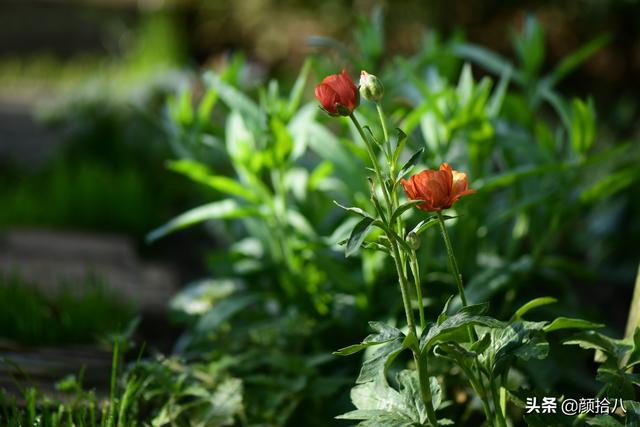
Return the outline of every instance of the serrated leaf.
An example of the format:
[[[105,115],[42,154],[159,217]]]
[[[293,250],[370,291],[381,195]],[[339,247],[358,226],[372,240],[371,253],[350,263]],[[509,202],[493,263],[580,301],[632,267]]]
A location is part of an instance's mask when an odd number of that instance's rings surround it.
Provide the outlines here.
[[[400,393],[405,403],[406,407],[412,410],[412,419],[424,424],[427,419],[426,407],[422,398],[420,385],[418,376],[416,370],[401,370],[397,376],[397,381],[400,387]]]
[[[380,346],[371,357],[370,357],[363,362],[359,375],[356,381],[357,385],[375,380],[380,376],[384,377],[386,371],[388,367],[395,358],[399,354],[405,349],[402,339],[396,338]]]
[[[383,344],[395,339],[401,338],[404,336],[402,332],[396,328],[377,321],[373,321],[368,323],[376,333],[368,335],[360,344],[352,345],[336,351],[332,354],[343,356],[350,355],[360,351],[368,347]]]
[[[518,321],[508,325],[502,329],[495,329],[491,331],[491,343],[484,353],[482,358],[482,362],[486,370],[494,376],[500,375],[508,369],[514,358],[518,358],[525,361],[532,359],[542,359],[546,357],[548,353],[548,343],[545,338],[543,330],[544,322],[534,322]]]
[[[448,318],[438,325],[432,325],[428,332],[421,340],[421,351],[429,351],[436,343],[448,340],[457,331],[465,331],[468,326],[478,325],[490,328],[505,328],[505,323],[487,316],[483,316],[463,311],[461,311],[456,314]]]

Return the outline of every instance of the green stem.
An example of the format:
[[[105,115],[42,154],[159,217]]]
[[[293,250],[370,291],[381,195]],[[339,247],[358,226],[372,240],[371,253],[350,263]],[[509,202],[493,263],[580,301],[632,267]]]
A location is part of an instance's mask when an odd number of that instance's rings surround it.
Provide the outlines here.
[[[404,252],[400,251],[397,243],[392,235],[388,235],[392,253],[398,276],[405,314],[410,333],[416,336],[416,325],[409,292],[409,285],[406,273],[406,258]],[[428,421],[432,427],[437,427],[438,423],[432,401],[432,397],[426,364],[421,357],[419,346],[414,344],[411,348],[416,365],[422,397],[426,409]],[[364,142],[378,181],[381,187],[386,204],[389,221],[397,204],[397,197],[389,193],[383,178],[375,153],[360,124],[353,113],[348,117],[350,117]],[[378,111],[382,125],[385,141],[383,145],[387,147],[386,156],[389,162],[391,158],[387,131],[381,107],[378,104]],[[421,291],[419,291],[421,326],[424,330],[425,324],[422,303]],[[402,223],[398,219],[397,226],[399,231],[402,227]],[[394,229],[395,224],[388,224],[389,228]],[[414,277],[419,277],[419,273],[415,272]]]
[[[438,426],[437,418],[435,412],[432,401],[432,396],[429,378],[426,363],[420,355],[419,349],[413,349],[413,354],[416,365],[421,391],[421,393],[427,414],[427,418],[430,424],[434,427]]]
[[[471,386],[475,392],[480,398],[481,403],[489,426],[493,427],[494,425],[493,415],[487,400],[487,392],[482,381],[481,375],[477,378],[471,368],[468,367],[463,364],[459,364],[461,368],[469,380]]]
[[[426,328],[426,322],[425,318],[423,298],[421,286],[421,280],[419,266],[415,250],[412,250],[410,254],[410,264],[416,290],[420,320],[420,326],[423,332]]]
[[[376,102],[376,106],[380,121],[383,132],[384,142],[383,146],[387,147],[387,155],[390,160],[392,155],[388,133],[386,122],[382,108],[381,104],[378,102]]]
[[[392,204],[390,198],[389,193],[387,189],[381,172],[379,167],[377,158],[369,141],[365,134],[363,129],[353,113],[348,117],[350,117],[365,144],[377,178],[382,188],[383,195],[385,199],[387,206],[389,218],[391,217],[392,211],[391,213]]]
[[[453,275],[454,275],[461,300],[463,306],[466,307],[468,304],[465,294],[461,275],[458,268],[457,262],[455,257],[450,239],[444,222],[444,218],[441,212],[437,212],[437,216],[439,221],[442,234],[446,247],[449,261],[449,265]]]
[[[390,235],[389,238],[390,244],[393,252],[392,256],[394,260],[399,280],[400,288],[407,321],[410,331],[415,334],[416,332],[416,327],[413,312],[411,305],[411,301],[408,290],[409,286],[405,275],[403,266],[401,264],[400,252],[396,243]]]
[[[441,212],[437,212],[437,214],[443,238],[447,251],[450,268],[455,279],[462,304],[465,308],[468,304],[465,293],[462,279],[453,250],[453,249],[445,223],[444,218]],[[487,391],[482,381],[478,360],[476,358],[474,363],[478,371],[479,378],[474,387],[470,373],[467,374],[474,389],[479,395],[483,404],[488,423],[492,424],[492,417],[487,405]],[[491,380],[491,393],[494,401],[497,424],[500,427],[506,426],[506,422],[503,414],[501,410],[500,398],[493,389],[494,384]],[[472,326],[468,326],[467,331],[471,342],[475,342],[475,332]]]
[[[500,386],[492,379],[490,382],[492,396],[494,405],[494,411],[496,415],[496,423],[498,427],[506,427],[506,420],[502,408],[499,390]]]

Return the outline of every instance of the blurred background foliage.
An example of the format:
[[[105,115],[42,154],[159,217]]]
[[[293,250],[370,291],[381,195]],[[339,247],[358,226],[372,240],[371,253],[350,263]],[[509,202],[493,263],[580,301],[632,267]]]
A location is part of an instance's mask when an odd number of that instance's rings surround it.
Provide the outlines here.
[[[396,2],[337,1],[95,1],[89,2],[9,1],[0,6],[0,227],[39,226],[125,232],[135,237],[144,254],[176,262],[187,286],[171,303],[170,316],[184,331],[167,357],[147,349],[146,358],[121,374],[119,391],[135,390],[135,414],[158,425],[230,425],[236,420],[253,425],[332,425],[334,416],[349,409],[348,390],[357,374],[357,360],[335,360],[329,352],[362,339],[367,319],[393,322],[402,310],[386,257],[363,249],[359,257],[344,258],[339,243],[355,223],[331,202],[361,206],[368,198],[368,187],[356,179],[367,158],[347,123],[324,118],[312,98],[312,88],[322,77],[346,67],[354,78],[362,68],[380,76],[385,85],[384,109],[409,137],[406,147],[427,149],[421,167],[435,167],[444,160],[467,172],[478,194],[457,206],[452,235],[472,302],[491,301],[491,314],[503,319],[524,301],[548,294],[561,302],[540,310],[541,319],[561,314],[606,323],[611,336],[622,337],[638,261],[635,242],[640,241],[639,200],[638,99],[634,86],[640,65],[639,7],[636,1],[533,1],[515,4],[496,1]],[[568,394],[596,395],[593,355],[562,347],[560,336],[552,339],[551,359],[519,367],[531,378],[517,383]],[[421,249],[429,317],[433,319],[454,289],[437,236],[425,232]],[[469,403],[448,364],[436,367],[460,403]],[[364,123],[375,123],[375,111],[364,103],[357,111]],[[15,283],[1,285],[20,301]],[[458,419],[465,405],[453,406],[451,418]],[[163,236],[206,220],[206,225]],[[420,215],[411,212],[407,220],[417,224]],[[85,314],[100,321],[103,311]]]

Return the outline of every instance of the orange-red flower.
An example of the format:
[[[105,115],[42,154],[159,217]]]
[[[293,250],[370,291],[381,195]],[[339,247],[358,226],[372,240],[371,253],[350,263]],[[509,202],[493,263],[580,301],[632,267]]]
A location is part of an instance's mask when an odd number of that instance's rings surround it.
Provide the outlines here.
[[[438,212],[451,207],[453,204],[463,196],[474,193],[476,191],[468,188],[468,179],[466,174],[452,169],[447,163],[443,163],[438,170],[426,170],[410,177],[409,180],[402,179],[401,183],[407,195],[410,200],[424,200],[424,203],[418,204],[416,208],[429,212]]]
[[[339,116],[337,115],[349,116],[354,109],[359,105],[359,93],[358,89],[352,81],[344,68],[341,74],[336,74],[325,77],[321,83],[315,89],[315,96],[320,102],[324,110],[332,116]]]

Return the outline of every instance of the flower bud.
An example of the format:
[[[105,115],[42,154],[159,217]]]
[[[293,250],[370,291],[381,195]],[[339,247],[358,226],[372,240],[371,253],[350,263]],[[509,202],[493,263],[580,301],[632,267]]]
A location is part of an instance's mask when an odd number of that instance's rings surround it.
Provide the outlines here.
[[[407,234],[406,239],[407,244],[408,244],[411,249],[415,250],[419,249],[421,243],[421,239],[420,238],[415,232],[412,231]]]
[[[352,112],[359,104],[359,94],[358,89],[352,81],[344,68],[341,74],[332,75],[325,77],[321,83],[315,89],[316,98],[320,101],[323,110],[332,116],[349,116]]]
[[[374,102],[378,102],[382,97],[384,93],[384,88],[382,82],[374,75],[370,74],[363,70],[361,73],[359,84],[359,89],[361,96],[370,101]]]

